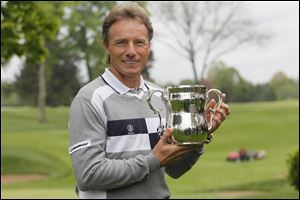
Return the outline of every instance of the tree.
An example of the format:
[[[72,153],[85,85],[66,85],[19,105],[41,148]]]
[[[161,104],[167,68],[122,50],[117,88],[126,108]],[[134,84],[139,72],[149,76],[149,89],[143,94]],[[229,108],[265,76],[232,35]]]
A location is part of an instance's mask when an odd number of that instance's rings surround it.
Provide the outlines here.
[[[44,63],[45,65],[45,77],[47,90],[46,99],[46,104],[50,106],[65,105],[69,105],[80,87],[80,83],[78,75],[78,68],[76,64],[79,60],[76,54],[73,54],[73,52],[65,41],[57,38],[52,41],[48,41],[46,44],[49,53]],[[23,105],[33,105],[33,106],[37,104],[38,87],[37,74],[37,66],[34,65],[27,62],[25,62],[22,68],[20,74],[16,78],[15,84],[16,91],[19,97],[24,100],[20,103]]]
[[[7,63],[13,55],[24,56],[27,62],[37,66],[38,76],[38,96],[39,118],[39,122],[42,123],[46,121],[45,107],[46,95],[45,65],[44,64],[47,54],[46,42],[53,40],[58,32],[60,25],[60,20],[63,12],[59,2],[35,2],[31,1],[25,2],[13,2],[9,1],[5,3],[1,3],[1,65]]]
[[[19,105],[20,101],[20,99],[16,93],[15,90],[14,84],[9,82],[3,81],[1,81],[1,106],[12,106]]]
[[[299,149],[289,154],[289,156],[287,160],[288,168],[288,177],[287,177],[290,184],[294,187],[299,191]]]
[[[241,45],[249,43],[260,44],[269,37],[265,34],[260,33],[255,30],[255,23],[246,16],[242,9],[242,2],[228,2],[212,1],[190,2],[181,1],[179,2],[163,2],[152,4],[152,12],[157,18],[159,23],[165,27],[162,32],[157,33],[161,37],[161,41],[170,47],[180,55],[189,60],[192,66],[194,77],[194,82],[198,84],[198,72],[197,68],[201,68],[200,81],[203,80],[205,72],[210,64],[217,60],[221,56],[229,52],[234,50]],[[197,58],[201,58],[202,65],[197,64]]]
[[[104,71],[105,67],[104,58],[105,54],[104,50],[102,46],[102,39],[101,35],[102,31],[102,25],[107,13],[112,7],[117,2],[109,1],[85,1],[83,2],[73,2],[66,10],[66,14],[64,18],[63,25],[66,33],[62,36],[70,46],[74,54],[77,54],[80,58],[82,63],[84,63],[87,69],[88,75],[88,81],[89,81],[98,76]]]
[[[185,80],[181,80],[179,83],[179,85],[191,85],[195,82],[193,80],[187,79],[183,79]]]
[[[259,84],[255,85],[252,94],[252,101],[272,101],[276,100],[276,95],[274,90],[271,86],[269,82],[267,83]]]
[[[37,64],[30,64],[25,62],[22,69],[21,68],[20,74],[16,76],[16,80],[14,83],[15,88],[16,92],[18,95],[22,100],[21,105],[26,105],[35,106],[37,105],[38,95],[38,78],[37,74],[38,74],[37,70],[38,66]]]
[[[286,74],[281,71],[277,71],[279,72],[275,73],[270,81],[271,86],[275,92],[277,101],[278,100],[281,100],[291,98],[298,99],[299,97],[299,87],[298,82],[287,77]]]
[[[251,83],[242,78],[238,71],[235,68],[226,66],[226,64],[220,61],[221,62],[215,63],[213,64],[208,73],[208,77],[213,83],[213,87],[220,89],[220,90],[226,94],[226,101],[231,101],[240,102],[249,101],[252,99],[252,95],[253,87]]]
[[[57,40],[48,43],[47,46],[50,53],[45,63],[48,70],[46,71],[47,75],[47,105],[53,106],[64,105],[70,105],[71,102],[81,86],[79,74],[79,70],[76,64],[81,59],[75,54],[73,54],[72,50],[64,40],[55,39]]]

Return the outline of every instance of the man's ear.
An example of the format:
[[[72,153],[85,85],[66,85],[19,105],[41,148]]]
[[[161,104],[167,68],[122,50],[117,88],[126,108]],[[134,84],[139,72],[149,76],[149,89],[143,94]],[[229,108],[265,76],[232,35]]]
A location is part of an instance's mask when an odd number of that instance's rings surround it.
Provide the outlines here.
[[[102,45],[104,46],[105,54],[110,54],[110,52],[107,44]]]
[[[109,50],[109,44],[103,41],[102,46],[102,48],[105,50],[105,54],[109,54],[110,53]]]

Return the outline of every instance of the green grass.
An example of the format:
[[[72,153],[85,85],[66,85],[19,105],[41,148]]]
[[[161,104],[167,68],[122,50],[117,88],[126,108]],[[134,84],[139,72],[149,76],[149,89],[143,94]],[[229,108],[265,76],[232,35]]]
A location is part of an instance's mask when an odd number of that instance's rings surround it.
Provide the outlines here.
[[[16,173],[31,174],[45,174],[49,176],[48,180],[34,181],[29,183],[1,184],[2,194],[1,192],[1,197],[6,195],[6,189],[11,189],[7,191],[15,191],[12,189],[28,189],[37,188],[41,189],[45,188],[49,189],[53,188],[54,189],[69,188],[74,194],[74,179],[68,152],[69,133],[68,130],[68,108],[61,107],[55,108],[49,108],[46,110],[48,121],[46,124],[39,124],[37,118],[37,108],[22,107],[24,108],[5,108],[1,110],[1,174]],[[10,197],[10,192],[7,192],[8,197],[13,198],[14,196]]]
[[[287,159],[289,154],[299,148],[299,101],[283,101],[281,102],[268,102],[237,104],[230,104],[232,113],[219,129],[215,132],[213,141],[205,147],[205,152],[193,168],[184,175],[178,179],[172,179],[166,176],[169,187],[173,198],[261,198],[265,199],[272,198],[286,198],[299,199],[299,193],[287,181]],[[28,107],[21,108],[1,108],[1,174],[22,173],[35,173],[48,175],[48,179],[23,183],[7,184],[1,184],[1,198],[76,198],[74,191],[74,179],[68,152],[69,135],[68,130],[68,108],[47,108],[48,123],[41,125],[37,123],[37,109]],[[241,147],[251,150],[265,149],[267,153],[266,157],[262,160],[240,163],[232,163],[224,161],[228,152],[239,149]]]
[[[286,179],[287,171],[287,162],[288,154],[294,150],[299,148],[299,127],[298,123],[299,117],[299,107],[298,102],[290,101],[285,102],[252,103],[242,104],[231,104],[232,113],[219,129],[215,132],[213,142],[206,146],[205,153],[191,170],[178,180],[168,179],[172,194],[172,198],[218,198],[218,194],[224,191],[254,191],[252,198],[266,198],[279,196],[283,196],[287,198],[299,198],[299,192],[288,186]],[[224,161],[229,151],[240,149],[238,148],[243,147],[249,150],[257,150],[264,149],[267,153],[266,159],[242,163],[232,163]],[[203,196],[207,193],[214,196]],[[216,196],[210,193],[214,192]],[[227,198],[225,196],[219,198]]]
[[[35,198],[40,199],[76,199],[77,197],[74,191],[76,191],[74,189],[66,188],[61,189],[59,188],[53,189],[52,187],[51,189],[47,188],[39,189],[41,188],[34,188],[32,189],[5,189],[1,194],[1,198],[5,198],[24,199],[31,199]]]
[[[56,163],[60,161],[56,159],[56,158],[49,154],[42,153],[38,151],[33,150],[29,150],[25,148],[6,148],[1,159],[1,174],[30,174],[33,172],[40,174],[51,175],[55,170],[53,169],[59,170],[58,164]],[[22,152],[21,154],[19,153]]]

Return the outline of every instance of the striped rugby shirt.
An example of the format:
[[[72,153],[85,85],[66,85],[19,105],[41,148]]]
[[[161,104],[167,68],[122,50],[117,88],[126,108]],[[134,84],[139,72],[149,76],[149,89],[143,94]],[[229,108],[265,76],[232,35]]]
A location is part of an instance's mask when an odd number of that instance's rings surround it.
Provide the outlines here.
[[[170,198],[169,190],[164,177],[165,172],[173,178],[178,178],[193,166],[200,156],[204,153],[203,146],[198,149],[187,154],[176,160],[171,164],[165,167],[161,167],[159,161],[151,151],[159,140],[157,132],[157,128],[159,124],[159,119],[149,107],[146,101],[147,91],[160,88],[142,78],[139,89],[135,91],[122,84],[107,68],[104,74],[84,86],[78,93],[71,104],[70,111],[69,127],[70,133],[70,144],[69,151],[77,184],[76,189],[79,198],[164,198]],[[155,107],[164,108],[164,105],[159,96],[153,95],[152,102]],[[165,116],[164,111],[161,115]]]

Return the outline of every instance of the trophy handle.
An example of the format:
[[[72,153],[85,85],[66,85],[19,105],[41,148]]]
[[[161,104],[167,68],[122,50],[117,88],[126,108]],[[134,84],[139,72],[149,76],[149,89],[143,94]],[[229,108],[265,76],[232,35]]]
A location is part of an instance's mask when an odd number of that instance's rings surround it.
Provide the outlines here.
[[[150,108],[154,113],[154,114],[158,114],[160,122],[159,131],[160,132],[162,133],[163,132],[165,127],[167,127],[168,120],[170,115],[170,109],[171,109],[168,102],[167,98],[164,96],[164,92],[160,90],[151,90],[147,97],[147,102]],[[160,114],[163,109],[161,108],[158,109],[153,106],[151,102],[152,97],[155,92],[161,93],[161,99],[165,105],[166,107],[166,122],[165,126],[162,125],[161,116]]]
[[[155,114],[159,114],[162,110],[162,108],[157,109],[152,105],[151,101],[153,94],[157,92],[161,93],[161,99],[165,99],[163,97],[163,92],[159,90],[151,90],[147,97],[147,102],[150,108],[154,113]]]
[[[211,114],[210,119],[208,123],[208,131],[211,131],[212,127],[212,120],[213,116],[218,108],[220,108],[221,105],[225,98],[225,94],[220,91],[221,90],[215,89],[211,89],[207,91],[206,96],[206,98],[207,102],[209,98],[209,93],[214,92],[218,97],[217,106],[214,108],[210,108],[210,110]]]

